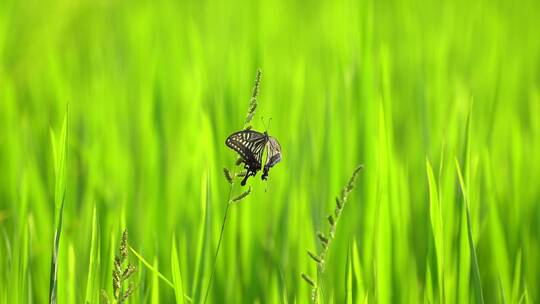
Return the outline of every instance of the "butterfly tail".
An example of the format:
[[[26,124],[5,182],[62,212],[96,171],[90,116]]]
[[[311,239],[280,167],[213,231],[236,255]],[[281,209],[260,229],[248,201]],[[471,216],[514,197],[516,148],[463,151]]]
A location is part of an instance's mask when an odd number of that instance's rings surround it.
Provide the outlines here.
[[[269,168],[268,166],[264,166],[263,173],[261,176],[261,180],[267,180],[268,176]]]

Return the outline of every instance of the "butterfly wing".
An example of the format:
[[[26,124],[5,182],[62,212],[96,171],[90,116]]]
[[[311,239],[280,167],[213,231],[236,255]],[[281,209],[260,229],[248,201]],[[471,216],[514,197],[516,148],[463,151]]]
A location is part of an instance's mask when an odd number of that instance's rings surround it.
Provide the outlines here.
[[[257,171],[261,169],[262,165],[262,160],[264,148],[268,140],[268,134],[250,130],[244,130],[231,134],[226,141],[226,145],[238,153],[244,163],[247,170],[246,175],[241,185],[245,185],[247,178],[251,175],[255,175]]]
[[[261,177],[264,180],[266,180],[268,176],[269,169],[281,161],[281,147],[278,141],[273,137],[269,137],[267,142],[266,145],[268,149],[267,155],[267,159],[264,167],[263,174]]]

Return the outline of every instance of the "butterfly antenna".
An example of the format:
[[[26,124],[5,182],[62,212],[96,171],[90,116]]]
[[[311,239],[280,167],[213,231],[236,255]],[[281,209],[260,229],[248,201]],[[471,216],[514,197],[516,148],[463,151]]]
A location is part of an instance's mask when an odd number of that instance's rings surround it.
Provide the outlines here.
[[[272,118],[270,118],[268,119],[268,123],[266,124],[265,125],[264,116],[261,116],[261,121],[262,123],[265,128],[266,132],[268,132],[270,124]]]
[[[272,120],[271,116],[268,120],[268,123],[266,127],[266,131],[268,132],[270,126],[271,118]]]

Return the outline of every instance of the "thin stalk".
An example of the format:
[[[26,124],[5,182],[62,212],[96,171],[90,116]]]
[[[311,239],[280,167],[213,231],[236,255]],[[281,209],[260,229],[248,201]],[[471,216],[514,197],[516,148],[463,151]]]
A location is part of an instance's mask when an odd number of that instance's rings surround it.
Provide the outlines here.
[[[140,255],[137,251],[132,248],[134,247],[129,246],[130,251],[149,269],[153,272],[163,281],[168,285],[175,290],[175,288],[174,284],[161,273]],[[192,298],[185,294],[183,294],[184,298],[189,302],[193,302]]]
[[[219,239],[213,262],[211,275],[208,283],[207,286],[203,303],[206,303],[212,282],[215,273],[217,262],[217,260],[225,228],[227,218],[229,209],[231,204],[231,198],[233,191],[232,191],[234,187],[234,181],[233,179],[233,183],[230,184],[229,194],[228,195],[227,204],[224,216],[221,227]],[[233,178],[235,175],[235,170],[233,170]]]
[[[329,223],[329,230],[327,235],[321,232],[317,232],[317,237],[321,243],[322,249],[319,255],[308,250],[308,254],[314,261],[317,265],[317,276],[316,281],[310,278],[307,274],[301,273],[301,277],[311,286],[311,297],[312,303],[318,304],[320,298],[324,299],[324,274],[329,248],[335,236],[336,230],[343,211],[344,207],[347,202],[349,194],[353,190],[358,175],[363,169],[363,165],[358,165],[354,170],[348,182],[341,192],[339,196],[336,197],[336,204],[334,212],[328,215],[327,219]]]
[[[214,257],[211,274],[206,288],[205,295],[203,303],[205,304],[207,301],[209,293],[215,272],[220,248],[223,237],[228,214],[230,206],[232,202],[232,195],[236,177],[236,165],[233,169],[232,177],[232,181],[233,182],[229,181],[230,185],[229,192],[227,200],[227,204],[221,228],[218,243]],[[257,71],[248,109],[245,121],[243,125],[243,130],[251,128],[250,124],[256,111],[257,105],[257,99],[261,77],[261,71],[258,69]],[[241,197],[237,197],[240,199],[246,196],[249,192]],[[251,189],[247,191],[251,191]]]
[[[175,287],[173,283],[169,280],[162,274],[156,269],[147,261],[136,251],[130,246],[129,247],[129,248],[134,255],[148,268],[153,272],[168,285],[172,288],[175,289]]]

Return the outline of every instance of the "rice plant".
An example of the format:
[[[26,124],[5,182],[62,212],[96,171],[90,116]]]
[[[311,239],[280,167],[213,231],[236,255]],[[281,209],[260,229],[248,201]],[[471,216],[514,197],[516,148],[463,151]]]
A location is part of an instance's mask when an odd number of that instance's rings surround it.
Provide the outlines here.
[[[327,259],[329,248],[335,236],[337,225],[340,219],[349,195],[353,189],[358,175],[363,168],[363,165],[359,165],[354,170],[348,182],[341,192],[340,195],[335,197],[335,207],[334,212],[328,215],[327,217],[329,228],[326,234],[319,231],[317,233],[317,237],[320,241],[321,249],[319,253],[315,253],[309,250],[307,252],[308,256],[317,264],[317,277],[316,281],[308,275],[301,272],[301,276],[311,288],[311,299],[313,303],[319,303],[320,294],[323,287],[323,278],[325,270],[325,262]]]
[[[232,203],[239,202],[247,197],[251,192],[251,186],[233,198],[233,191],[235,183],[234,177],[242,177],[236,174],[236,166],[231,173],[231,170],[224,168],[223,172],[226,179],[229,184],[229,189],[227,201],[224,215],[220,230],[218,243],[214,257],[214,260],[212,264],[211,274],[207,285],[203,303],[206,303],[210,290],[215,271],[221,244],[229,210]],[[257,99],[261,78],[261,71],[257,70],[256,76],[248,109],[244,123],[243,129],[246,130],[251,128],[251,122],[253,119],[258,104]],[[237,159],[236,163],[237,167],[240,163]]]
[[[65,203],[66,184],[67,182],[66,177],[68,138],[68,129],[67,125],[68,121],[68,117],[66,113],[58,140],[55,134],[51,129],[51,138],[54,160],[55,185],[54,189],[54,213],[55,225],[51,263],[50,277],[49,298],[49,303],[57,303],[58,269],[58,257],[62,228],[64,203]]]
[[[128,231],[124,229],[121,239],[118,251],[118,255],[115,256],[114,263],[114,267],[112,273],[112,283],[113,295],[115,302],[120,304],[127,302],[128,298],[134,293],[137,285],[133,282],[132,277],[136,270],[136,268],[129,260],[128,253],[129,255],[128,244]],[[102,302],[106,303],[110,303],[110,300],[105,291],[102,289]]]
[[[304,303],[312,300],[314,286],[319,303],[535,303],[540,301],[539,187],[540,173],[540,77],[539,1],[457,0],[438,2],[423,0],[345,0],[306,2],[274,1],[147,1],[26,1],[4,0],[0,2],[0,303],[98,303],[105,293],[114,303],[115,261],[125,228],[129,229],[128,257],[137,270],[128,279],[137,286],[124,303]],[[263,182],[235,163],[237,155],[224,143],[233,131],[264,131],[279,139],[284,158]],[[337,219],[335,196],[357,163],[365,166]],[[238,185],[248,176],[249,187]],[[253,74],[260,68],[265,79]]]

